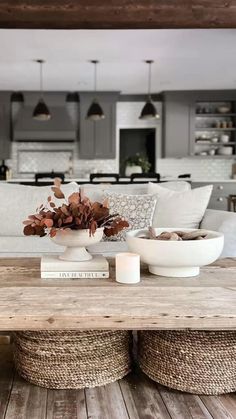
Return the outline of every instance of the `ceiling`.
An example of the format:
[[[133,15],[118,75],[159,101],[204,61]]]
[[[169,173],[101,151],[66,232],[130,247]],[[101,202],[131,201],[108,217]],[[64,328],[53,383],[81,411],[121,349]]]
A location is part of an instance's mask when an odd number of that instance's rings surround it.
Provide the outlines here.
[[[165,90],[218,89],[227,89],[236,88],[236,29],[198,30],[9,30],[0,30],[0,48],[1,52],[0,67],[0,90],[39,90],[39,68],[34,59],[42,58],[46,60],[44,67],[44,90],[84,91],[93,89],[93,67],[88,60],[95,59],[100,60],[98,71],[98,90],[117,90],[127,94],[145,93],[147,89],[147,66],[143,61],[152,58],[155,62],[152,68],[152,91],[157,92]]]

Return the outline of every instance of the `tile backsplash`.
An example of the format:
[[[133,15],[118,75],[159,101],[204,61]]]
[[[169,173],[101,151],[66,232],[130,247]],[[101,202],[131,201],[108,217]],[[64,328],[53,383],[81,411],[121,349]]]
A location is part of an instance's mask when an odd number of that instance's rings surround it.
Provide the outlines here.
[[[36,143],[23,142],[19,143],[12,143],[12,159],[6,162],[12,169],[13,177],[22,177],[29,176],[33,176],[33,172],[40,171],[50,171],[52,168],[57,171],[69,172],[70,164],[70,157],[71,155],[73,166],[73,176],[78,177],[83,177],[88,178],[90,173],[103,172],[117,172],[118,163],[117,159],[103,160],[81,160],[78,155],[77,144],[67,143]],[[193,178],[207,180],[230,179],[232,171],[232,164],[235,163],[235,159],[213,158],[204,158],[200,159],[193,158],[167,159],[157,159],[157,171],[163,176],[177,177],[179,175],[185,173],[191,173]]]
[[[30,151],[31,150],[20,150],[18,154],[18,172],[21,174],[30,174],[38,172],[49,172],[52,170],[63,173],[68,171],[68,167],[69,163],[72,159],[72,151],[56,151],[52,150],[47,152],[34,150]]]
[[[157,172],[161,173],[162,176],[167,176],[176,177],[181,174],[190,173],[193,178],[205,180],[211,180],[230,179],[232,172],[232,164],[236,162],[233,158],[228,159],[218,158],[191,158],[169,159],[171,158],[163,159],[157,159]]]
[[[35,172],[39,171],[44,172],[54,170],[68,173],[72,162],[73,176],[78,177],[89,177],[89,173],[104,172],[117,172],[117,164],[116,159],[104,160],[85,160],[79,159],[78,152],[78,146],[74,143],[45,143],[39,142],[35,143],[27,142],[12,142],[12,158],[7,161],[7,165],[12,169],[12,173],[15,178],[33,177]]]

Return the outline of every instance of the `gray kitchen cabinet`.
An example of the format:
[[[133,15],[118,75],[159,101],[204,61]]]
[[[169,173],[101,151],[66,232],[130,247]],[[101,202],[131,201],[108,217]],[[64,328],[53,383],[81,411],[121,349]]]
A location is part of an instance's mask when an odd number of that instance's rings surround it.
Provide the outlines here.
[[[236,181],[234,182],[212,182],[208,181],[210,182],[193,182],[192,184],[192,188],[195,188],[205,186],[211,184],[213,185],[213,189],[211,197],[208,206],[209,209],[214,209],[227,211],[228,209],[228,199],[229,195],[234,194],[236,194]]]
[[[191,151],[190,138],[191,138],[190,127],[190,116],[191,110],[193,106],[193,97],[191,93],[187,92],[167,92],[163,94],[164,102],[163,135],[163,157],[169,158],[173,158],[186,157],[190,155]]]
[[[226,211],[228,210],[228,197],[226,196],[216,196],[212,195],[209,202],[208,207],[210,209]]]
[[[0,92],[0,160],[2,160],[10,158],[11,150],[11,92]]]
[[[80,98],[80,117],[79,140],[79,157],[82,159],[106,159],[115,158],[116,154],[116,104],[119,93],[117,92],[99,92],[95,94],[105,114],[105,119],[95,122],[86,119],[87,112],[95,95],[93,92],[83,92],[79,94]]]
[[[163,126],[163,157],[175,158],[192,156],[201,157],[201,151],[208,151],[206,144],[201,143],[201,137],[206,138],[213,136],[220,137],[221,134],[230,134],[231,138],[230,141],[233,142],[234,149],[233,154],[236,155],[236,90],[216,90],[200,91],[171,91],[163,93],[163,107],[164,111]],[[230,103],[231,113],[227,115],[221,114],[214,110],[217,106]],[[214,124],[224,118],[234,125],[230,128],[216,128]],[[197,110],[202,107],[206,109],[201,113]],[[211,142],[208,148],[212,149]],[[200,148],[204,145],[203,149]]]

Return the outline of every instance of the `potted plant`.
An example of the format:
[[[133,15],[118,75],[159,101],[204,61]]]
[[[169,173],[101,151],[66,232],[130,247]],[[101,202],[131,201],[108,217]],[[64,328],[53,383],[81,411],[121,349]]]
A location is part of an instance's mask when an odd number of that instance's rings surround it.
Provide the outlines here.
[[[143,155],[139,153],[137,153],[133,156],[131,156],[126,159],[124,163],[125,167],[125,176],[130,176],[131,174],[138,173],[148,173],[151,167],[151,165],[149,161],[148,160],[147,156]]]
[[[48,235],[57,244],[67,248],[59,258],[64,260],[73,261],[81,261],[90,260],[92,257],[85,247],[98,242],[102,239],[103,235],[110,236],[115,235],[130,224],[117,214],[110,214],[107,200],[102,203],[96,202],[91,202],[89,198],[84,196],[82,188],[79,192],[73,193],[66,199],[61,189],[61,180],[57,178],[54,182],[54,186],[51,188],[56,198],[63,201],[62,205],[57,206],[50,195],[48,198],[47,204],[43,204],[37,209],[35,214],[28,216],[28,219],[23,222],[25,226],[23,231],[25,236],[36,235],[41,237]]]

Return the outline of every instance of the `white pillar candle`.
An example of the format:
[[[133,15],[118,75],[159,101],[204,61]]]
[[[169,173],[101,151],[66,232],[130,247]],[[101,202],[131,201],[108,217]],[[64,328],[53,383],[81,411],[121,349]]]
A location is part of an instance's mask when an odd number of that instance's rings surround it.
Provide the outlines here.
[[[133,253],[120,253],[116,255],[116,281],[120,283],[127,284],[134,284],[139,282],[140,280],[140,255]]]

